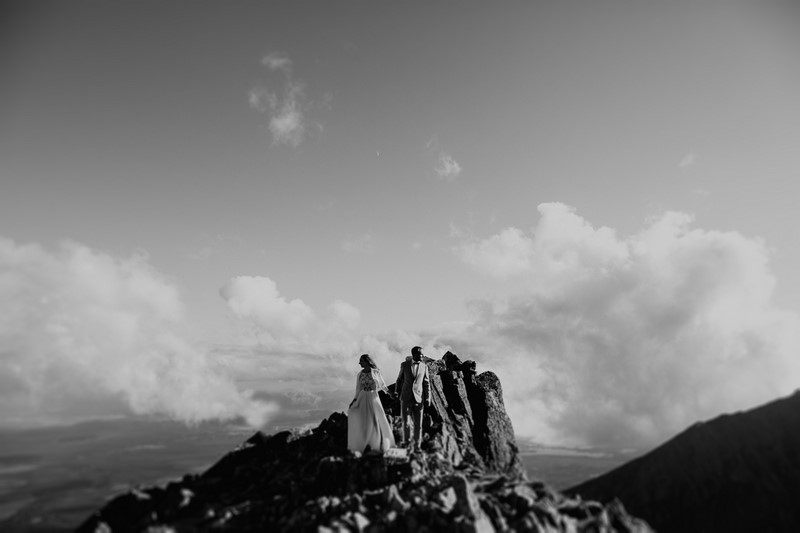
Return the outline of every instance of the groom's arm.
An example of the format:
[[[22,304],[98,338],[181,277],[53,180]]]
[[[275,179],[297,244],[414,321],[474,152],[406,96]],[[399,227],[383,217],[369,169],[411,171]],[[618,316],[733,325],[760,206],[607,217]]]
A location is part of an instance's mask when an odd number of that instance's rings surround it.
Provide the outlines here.
[[[426,405],[430,405],[431,401],[430,390],[430,383],[427,364],[425,365],[425,371],[423,379],[423,400]]]

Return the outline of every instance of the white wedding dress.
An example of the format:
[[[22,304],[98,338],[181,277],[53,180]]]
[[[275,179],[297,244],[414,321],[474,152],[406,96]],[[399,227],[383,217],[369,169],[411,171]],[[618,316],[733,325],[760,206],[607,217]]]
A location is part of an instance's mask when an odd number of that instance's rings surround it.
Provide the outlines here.
[[[371,369],[370,371],[362,370],[357,376],[355,398],[348,410],[348,449],[363,452],[368,445],[371,450],[384,452],[395,446],[394,436],[379,398],[378,390],[389,392],[379,370]]]

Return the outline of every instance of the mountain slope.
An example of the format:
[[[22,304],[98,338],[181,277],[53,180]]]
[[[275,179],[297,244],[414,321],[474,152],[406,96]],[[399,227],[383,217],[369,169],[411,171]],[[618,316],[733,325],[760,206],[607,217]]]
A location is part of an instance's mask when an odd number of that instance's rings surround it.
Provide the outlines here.
[[[651,452],[602,476],[569,489],[568,494],[604,501],[620,498],[630,512],[645,519],[660,532],[695,532],[714,531],[737,532],[768,531],[800,531],[800,391],[793,395],[744,412],[720,416],[710,421],[696,424]]]

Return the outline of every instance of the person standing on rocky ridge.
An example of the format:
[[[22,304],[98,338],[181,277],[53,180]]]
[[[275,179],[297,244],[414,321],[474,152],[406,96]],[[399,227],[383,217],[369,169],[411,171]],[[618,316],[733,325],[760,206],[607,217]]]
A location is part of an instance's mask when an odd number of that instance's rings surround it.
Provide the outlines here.
[[[413,449],[419,449],[422,441],[422,426],[424,405],[430,406],[431,401],[430,394],[430,383],[427,366],[422,360],[422,348],[416,345],[411,352],[411,357],[406,359],[401,365],[394,391],[399,391],[401,407],[401,415],[403,430],[403,436],[405,445]],[[413,442],[410,439],[409,415],[412,419],[413,429]]]
[[[363,369],[357,374],[355,395],[348,408],[348,421],[347,428],[348,432],[347,445],[349,450],[363,452],[368,448],[373,451],[385,452],[396,445],[393,433],[378,395],[378,390],[389,391],[379,369],[369,354],[362,354],[358,362]]]

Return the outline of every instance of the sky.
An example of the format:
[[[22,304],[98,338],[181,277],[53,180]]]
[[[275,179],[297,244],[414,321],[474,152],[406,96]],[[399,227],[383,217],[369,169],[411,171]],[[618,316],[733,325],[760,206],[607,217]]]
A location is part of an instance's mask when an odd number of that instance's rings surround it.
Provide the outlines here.
[[[558,2],[39,2],[4,2],[0,16],[0,402],[0,424],[55,423],[112,413],[165,415],[189,422],[238,416],[258,427],[291,403],[345,409],[361,352],[371,352],[390,381],[413,345],[438,358],[448,349],[499,375],[517,435],[546,443],[588,446],[653,446],[695,422],[788,394],[800,386],[800,252],[795,245],[800,191],[800,55],[800,6],[787,0],[569,1]]]

